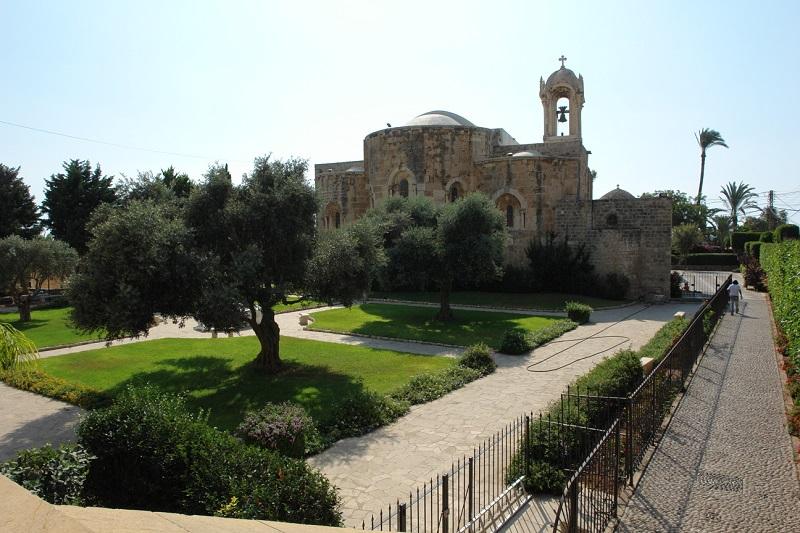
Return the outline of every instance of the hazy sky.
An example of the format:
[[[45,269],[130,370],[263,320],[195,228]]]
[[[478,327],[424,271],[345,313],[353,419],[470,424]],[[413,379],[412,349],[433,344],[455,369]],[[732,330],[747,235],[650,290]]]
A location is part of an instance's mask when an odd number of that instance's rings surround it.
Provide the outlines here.
[[[715,206],[723,183],[741,179],[755,187],[764,203],[768,189],[777,190],[776,207],[800,210],[800,175],[797,165],[800,69],[800,1],[745,2],[487,1],[285,1],[159,1],[45,2],[0,0],[0,66],[0,121],[169,154],[80,141],[0,123],[0,162],[17,167],[40,202],[45,179],[70,158],[89,159],[114,176],[175,166],[197,180],[212,161],[228,162],[235,177],[249,170],[255,155],[299,156],[313,163],[361,159],[363,136],[390,123],[397,126],[426,111],[440,109],[458,113],[479,126],[504,128],[521,143],[542,141],[542,107],[538,96],[539,80],[558,68],[561,53],[568,57],[567,66],[584,76],[586,101],[583,111],[583,142],[591,152],[590,167],[596,170],[595,199],[618,185],[635,194],[666,188],[697,194],[700,152],[692,133],[704,127],[717,128],[731,147],[709,150],[704,191]]]

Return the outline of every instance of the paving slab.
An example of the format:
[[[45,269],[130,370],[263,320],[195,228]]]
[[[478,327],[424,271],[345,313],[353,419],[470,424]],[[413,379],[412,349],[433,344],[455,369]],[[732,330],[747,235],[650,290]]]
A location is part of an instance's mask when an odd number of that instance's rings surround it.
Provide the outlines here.
[[[721,323],[633,496],[621,519],[618,532],[777,532],[800,531],[796,515],[800,492],[793,461],[791,442],[786,426],[781,381],[772,339],[769,312],[764,295],[746,290],[740,315],[726,314]]]

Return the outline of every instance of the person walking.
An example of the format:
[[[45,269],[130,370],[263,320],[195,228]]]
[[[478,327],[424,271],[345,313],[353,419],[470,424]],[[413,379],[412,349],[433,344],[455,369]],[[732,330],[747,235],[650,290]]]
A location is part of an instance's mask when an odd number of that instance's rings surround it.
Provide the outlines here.
[[[739,313],[739,300],[742,295],[741,287],[735,279],[729,286],[727,290],[728,291],[730,308],[730,314]]]

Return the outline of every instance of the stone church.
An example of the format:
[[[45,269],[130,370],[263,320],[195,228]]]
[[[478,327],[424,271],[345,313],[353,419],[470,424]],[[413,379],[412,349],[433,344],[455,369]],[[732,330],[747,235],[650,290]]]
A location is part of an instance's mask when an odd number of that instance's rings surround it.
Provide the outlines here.
[[[571,244],[588,243],[597,274],[622,273],[630,279],[630,298],[660,299],[669,296],[671,204],[667,198],[638,199],[618,187],[593,201],[593,179],[588,160],[590,153],[583,144],[581,111],[584,105],[584,79],[565,67],[563,55],[561,67],[540,83],[539,94],[543,108],[544,135],[541,143],[520,144],[505,129],[480,127],[461,116],[447,111],[431,111],[415,117],[403,126],[388,127],[367,135],[363,142],[364,160],[315,164],[315,185],[322,204],[318,219],[321,229],[340,227],[353,221],[390,196],[428,196],[438,203],[452,202],[464,195],[478,191],[489,197],[503,214],[508,228],[507,262],[523,265],[528,242],[553,232]]]

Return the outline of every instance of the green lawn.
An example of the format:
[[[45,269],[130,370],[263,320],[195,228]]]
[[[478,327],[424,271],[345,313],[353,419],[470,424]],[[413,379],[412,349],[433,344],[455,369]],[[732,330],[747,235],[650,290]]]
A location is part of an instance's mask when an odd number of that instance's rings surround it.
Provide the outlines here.
[[[520,309],[551,310],[563,311],[566,301],[576,301],[587,304],[595,308],[613,306],[618,306],[627,302],[586,296],[555,293],[512,293],[465,291],[451,293],[451,303],[456,304],[500,307]],[[439,292],[372,292],[369,297],[377,299],[389,299],[439,303]]]
[[[18,313],[0,314],[0,321],[9,322],[12,326],[21,331],[33,341],[39,349],[59,345],[71,344],[99,338],[98,334],[84,334],[71,327],[69,319],[70,307],[63,308],[39,309],[32,310],[32,320],[28,322],[20,322]]]
[[[327,304],[323,302],[316,301],[312,300],[305,300],[296,303],[286,304],[278,304],[272,307],[275,313],[281,313],[305,309],[319,307]]]
[[[500,345],[502,337],[505,331],[514,327],[520,327],[530,330],[536,330],[547,326],[560,318],[471,310],[454,310],[455,320],[445,323],[433,320],[437,308],[396,305],[392,304],[364,304],[347,308],[324,311],[313,313],[314,322],[309,329],[320,329],[348,333],[357,333],[387,337],[467,346],[479,342],[484,342],[497,349]]]
[[[266,376],[249,365],[258,351],[258,342],[254,336],[217,339],[161,339],[66,355],[40,360],[44,371],[72,382],[77,382],[114,395],[128,384],[149,382],[167,391],[188,393],[191,406],[210,410],[210,423],[222,428],[232,429],[240,422],[245,411],[258,408],[267,402],[295,401],[305,406],[313,416],[324,419],[326,407],[349,391],[363,387],[381,393],[386,393],[403,385],[414,375],[439,369],[454,364],[455,360],[450,358],[414,355],[362,347],[288,338],[281,338],[281,356],[287,368],[277,376]]]

